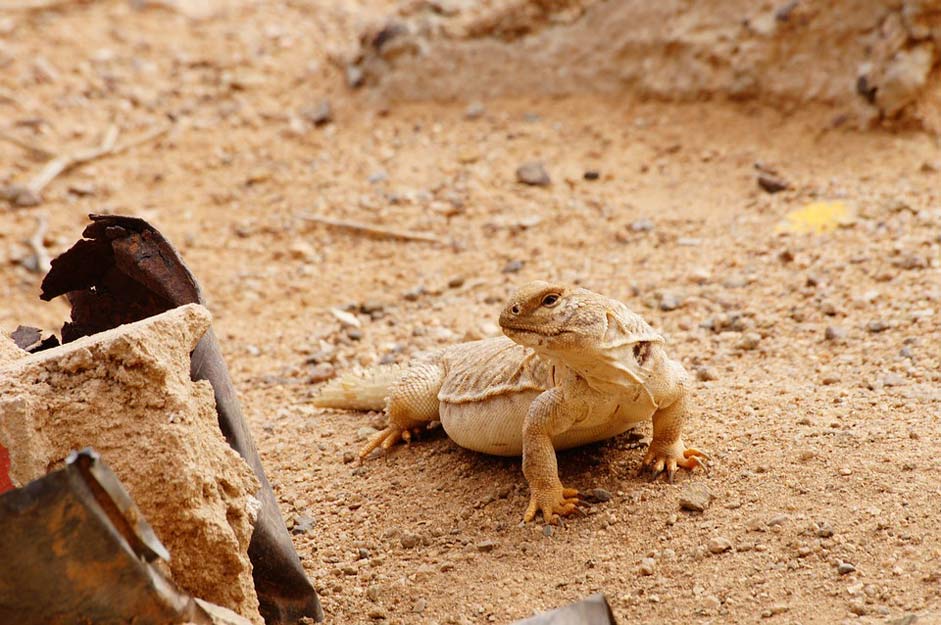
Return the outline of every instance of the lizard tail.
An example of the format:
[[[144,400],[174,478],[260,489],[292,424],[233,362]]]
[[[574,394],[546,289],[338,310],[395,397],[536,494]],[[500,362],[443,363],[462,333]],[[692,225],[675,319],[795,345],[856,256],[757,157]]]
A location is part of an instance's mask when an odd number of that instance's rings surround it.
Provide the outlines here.
[[[364,371],[347,373],[325,384],[312,402],[313,406],[354,410],[385,410],[390,389],[403,375],[404,369],[396,364],[371,368]]]

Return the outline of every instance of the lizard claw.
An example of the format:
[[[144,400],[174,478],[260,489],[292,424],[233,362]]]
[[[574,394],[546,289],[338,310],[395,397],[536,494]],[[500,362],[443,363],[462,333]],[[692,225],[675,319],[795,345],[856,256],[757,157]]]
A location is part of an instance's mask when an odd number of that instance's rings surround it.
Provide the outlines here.
[[[651,483],[656,480],[660,474],[665,473],[668,483],[673,483],[679,466],[692,471],[698,466],[706,470],[708,455],[694,448],[687,448],[680,454],[676,453],[671,450],[658,449],[650,448],[647,453],[638,471],[638,476],[646,476]]]
[[[388,451],[394,445],[401,440],[410,443],[413,438],[418,438],[421,431],[421,427],[409,428],[405,428],[395,425],[390,424],[383,430],[375,435],[360,451],[359,456],[360,460],[364,460],[372,451],[381,446],[383,450]]]
[[[529,505],[524,515],[524,524],[533,520],[537,512],[541,512],[546,523],[558,522],[560,516],[566,516],[576,511],[576,507],[579,502],[577,489],[565,488],[560,485],[554,488],[549,488],[538,491],[533,491]]]

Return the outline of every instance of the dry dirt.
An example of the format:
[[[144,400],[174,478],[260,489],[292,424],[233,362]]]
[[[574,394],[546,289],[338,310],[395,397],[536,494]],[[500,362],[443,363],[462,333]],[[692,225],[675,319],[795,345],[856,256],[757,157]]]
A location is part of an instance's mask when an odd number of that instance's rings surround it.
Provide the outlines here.
[[[151,219],[180,250],[209,297],[217,332],[283,511],[296,525],[296,545],[321,594],[329,623],[505,623],[600,590],[606,592],[620,622],[769,623],[891,622],[917,612],[920,623],[937,622],[941,604],[941,543],[939,434],[941,156],[935,138],[918,133],[855,132],[838,123],[844,110],[807,106],[781,112],[755,103],[694,102],[681,105],[596,96],[486,100],[482,117],[468,119],[466,102],[378,106],[347,90],[326,56],[356,36],[365,16],[382,14],[386,4],[327,1],[234,4],[208,20],[194,21],[165,8],[133,9],[124,2],[77,3],[61,10],[0,15],[0,115],[6,131],[56,150],[92,145],[112,120],[130,140],[172,116],[178,121],[166,138],[77,169],[51,182],[40,207],[2,209],[0,239],[0,328],[27,321],[54,330],[68,311],[64,303],[39,303],[40,274],[31,272],[28,240],[41,214],[49,219],[46,243],[57,254],[77,239],[89,212],[126,212]],[[413,352],[494,333],[497,310],[514,284],[537,278],[568,280],[623,299],[669,337],[672,353],[708,381],[697,382],[686,441],[711,453],[713,470],[684,477],[677,485],[643,483],[632,475],[644,451],[630,436],[560,455],[563,482],[584,489],[605,488],[613,497],[552,531],[518,524],[528,496],[518,462],[459,450],[439,432],[361,467],[347,461],[378,416],[314,410],[312,377],[380,360],[405,362]],[[776,233],[784,214],[815,200],[840,200],[857,210],[851,224],[819,236]],[[319,214],[435,234],[442,244],[379,240],[306,222],[304,214]],[[1,143],[0,184],[24,181],[42,166],[15,145]],[[553,183],[544,189],[517,184],[514,169],[531,158],[544,161]],[[690,485],[705,485],[715,498],[702,515],[680,511],[679,496]],[[791,188],[771,196],[756,185],[756,161],[775,169]],[[334,122],[314,127],[301,112],[327,97],[333,103]],[[362,327],[344,329],[328,308],[350,306]]]

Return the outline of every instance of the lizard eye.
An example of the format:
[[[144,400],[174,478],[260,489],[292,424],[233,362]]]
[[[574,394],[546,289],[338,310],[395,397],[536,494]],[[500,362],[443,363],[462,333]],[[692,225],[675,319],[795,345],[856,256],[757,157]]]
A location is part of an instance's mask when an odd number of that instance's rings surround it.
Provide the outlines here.
[[[542,300],[541,304],[546,307],[552,307],[557,303],[559,299],[559,295],[555,294],[547,294]]]

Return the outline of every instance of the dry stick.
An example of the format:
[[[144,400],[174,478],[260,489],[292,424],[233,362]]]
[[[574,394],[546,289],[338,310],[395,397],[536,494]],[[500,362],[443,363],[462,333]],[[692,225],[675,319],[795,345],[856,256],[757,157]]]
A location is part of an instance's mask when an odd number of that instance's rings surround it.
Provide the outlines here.
[[[173,124],[169,124],[117,147],[116,144],[119,132],[117,126],[111,125],[106,132],[101,144],[97,147],[78,151],[72,154],[60,156],[49,162],[27,185],[27,190],[39,198],[42,191],[51,181],[64,172],[77,166],[105,156],[115,155],[156,139],[169,131]]]
[[[53,152],[41,146],[30,143],[13,135],[3,131],[0,131],[0,139],[16,145],[24,149],[42,159],[47,160],[53,158],[54,154]]]
[[[304,220],[334,227],[346,229],[376,236],[396,239],[418,241],[437,243],[443,243],[439,238],[429,235],[407,231],[404,231],[350,221],[338,220],[326,217],[307,214],[299,215]]]
[[[44,244],[44,239],[47,229],[47,218],[45,214],[41,214],[36,217],[37,223],[37,229],[27,242],[34,253],[36,258],[36,273],[44,274],[48,273],[51,267],[51,258]]]

